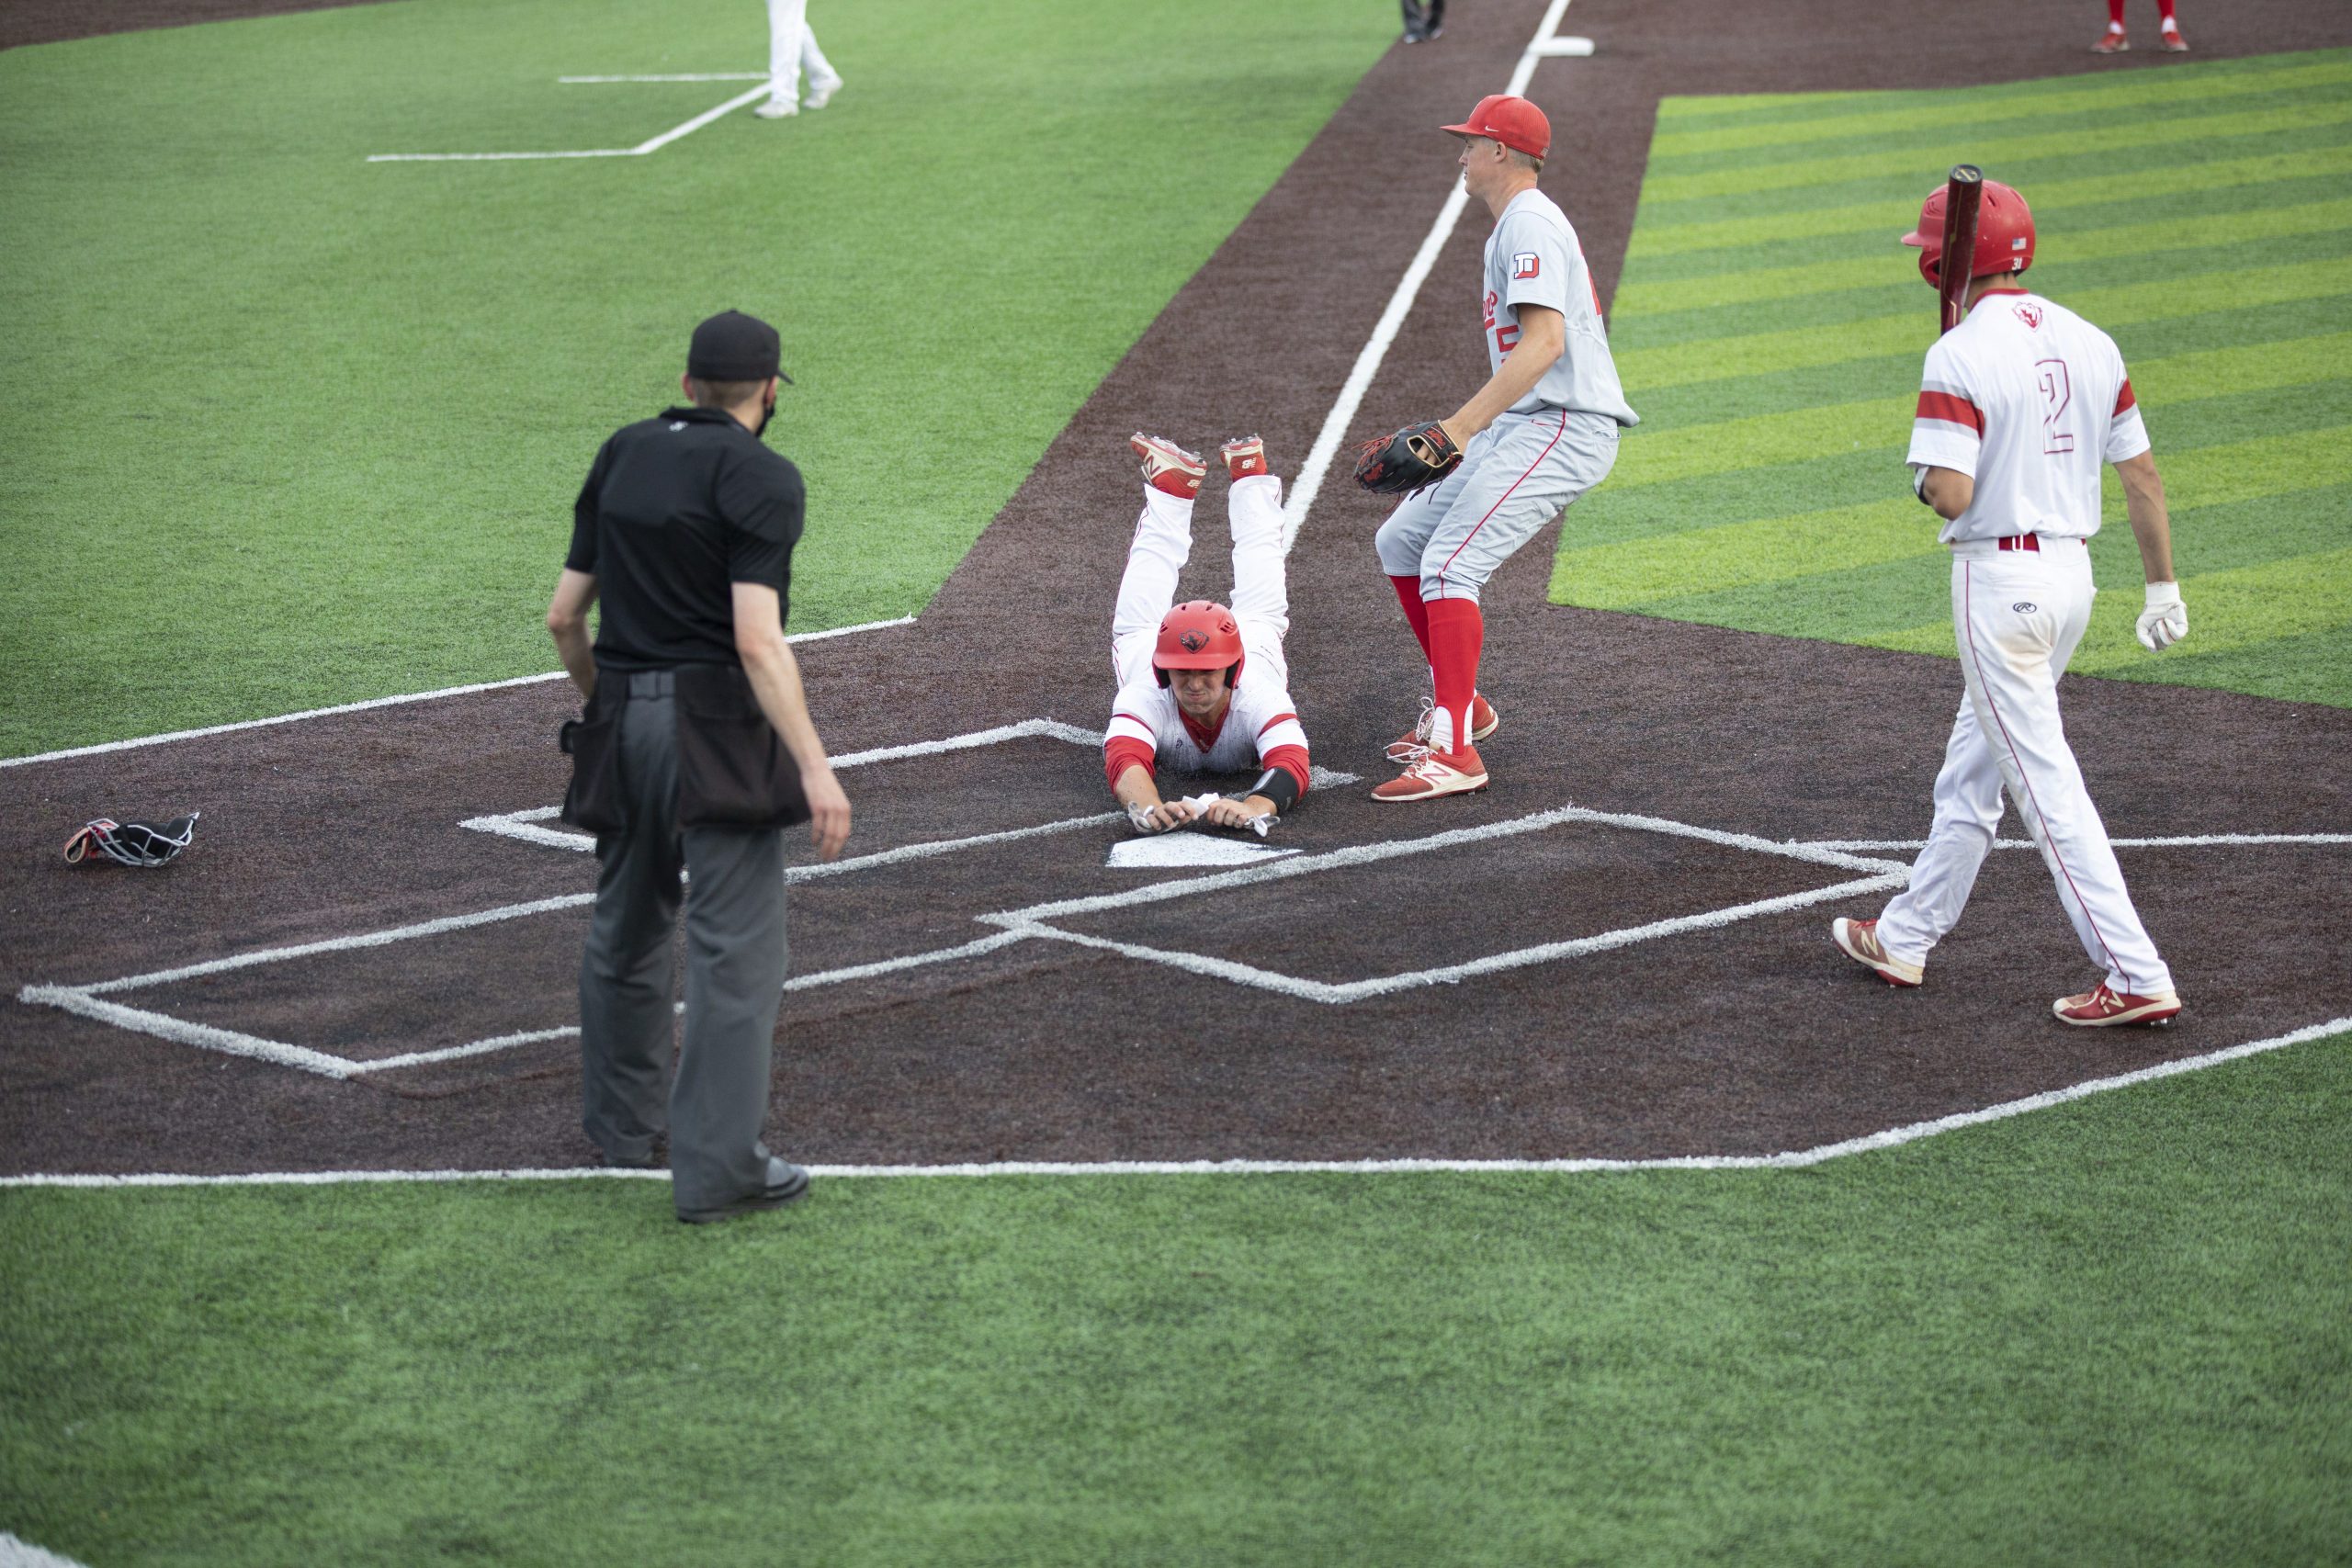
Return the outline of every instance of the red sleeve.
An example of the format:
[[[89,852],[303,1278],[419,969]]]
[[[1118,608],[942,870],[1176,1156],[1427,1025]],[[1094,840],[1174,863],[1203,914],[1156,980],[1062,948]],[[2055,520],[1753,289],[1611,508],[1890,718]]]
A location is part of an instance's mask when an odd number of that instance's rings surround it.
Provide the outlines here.
[[[1972,427],[1981,438],[1984,433],[1984,422],[1981,410],[1966,398],[1941,391],[1923,390],[1919,395],[1916,412],[1916,418],[1939,421]]]
[[[1156,776],[1154,749],[1148,743],[1128,736],[1118,736],[1108,739],[1103,747],[1107,784],[1114,789],[1120,777],[1132,766],[1140,766]]]
[[[2118,417],[2136,405],[2135,395],[2127,376],[2121,385],[2113,414]]]
[[[1306,748],[1293,744],[1273,747],[1260,759],[1265,768],[1281,768],[1292,775],[1296,783],[1299,795],[1303,797],[1309,788],[1309,756]]]

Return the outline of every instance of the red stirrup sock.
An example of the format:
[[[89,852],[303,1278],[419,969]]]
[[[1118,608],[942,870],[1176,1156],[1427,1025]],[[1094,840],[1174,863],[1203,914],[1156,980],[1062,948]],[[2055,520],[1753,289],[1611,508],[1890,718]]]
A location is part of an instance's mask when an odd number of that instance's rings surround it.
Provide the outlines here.
[[[2162,27],[2170,29],[2177,28],[2177,20],[2175,9],[2175,0],[2159,0]]]
[[[2111,30],[2120,30],[2124,25],[2123,14],[2125,0],[2108,0]],[[2170,8],[2170,0],[2160,0],[2160,4],[2164,5],[2168,16]]]
[[[1425,660],[1430,657],[1430,617],[1422,598],[1418,576],[1401,576],[1391,574],[1389,579],[1410,626],[1424,652]]]
[[[1459,751],[1470,748],[1469,709],[1475,696],[1483,637],[1483,617],[1477,601],[1448,598],[1427,602],[1430,651],[1436,705],[1450,719],[1450,734],[1435,738],[1452,742],[1442,750]]]

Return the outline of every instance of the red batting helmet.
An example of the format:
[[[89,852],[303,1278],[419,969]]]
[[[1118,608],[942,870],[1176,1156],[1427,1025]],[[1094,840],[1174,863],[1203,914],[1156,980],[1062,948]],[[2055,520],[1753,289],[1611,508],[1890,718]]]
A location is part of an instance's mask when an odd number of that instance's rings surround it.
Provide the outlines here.
[[[1169,685],[1168,670],[1228,669],[1227,684],[1237,684],[1245,655],[1242,641],[1232,612],[1224,605],[1204,600],[1177,604],[1162,616],[1153,662],[1159,685]]]
[[[1532,103],[1521,97],[1505,95],[1492,95],[1482,98],[1464,123],[1441,127],[1445,131],[1458,135],[1487,138],[1541,161],[1547,156],[1552,133],[1546,117]]]
[[[1976,239],[1970,276],[2021,273],[2030,265],[2035,249],[2035,231],[2031,214],[2020,193],[2005,184],[1988,179],[1983,182]],[[1916,229],[1903,237],[1902,243],[1920,248],[1919,269],[1928,284],[1939,286],[1941,252],[1949,187],[1939,185],[1928,196]]]

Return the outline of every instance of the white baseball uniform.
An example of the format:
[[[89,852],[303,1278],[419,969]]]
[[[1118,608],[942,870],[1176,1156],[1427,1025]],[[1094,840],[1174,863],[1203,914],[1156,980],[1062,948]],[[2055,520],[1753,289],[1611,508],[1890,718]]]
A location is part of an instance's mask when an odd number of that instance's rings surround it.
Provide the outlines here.
[[[1164,764],[1182,773],[1222,773],[1280,766],[1294,773],[1303,795],[1309,774],[1307,740],[1288,692],[1283,640],[1288,627],[1286,577],[1282,540],[1281,479],[1270,474],[1233,480],[1228,502],[1234,585],[1229,604],[1244,649],[1242,669],[1223,717],[1213,729],[1191,721],[1159,681],[1152,661],[1160,622],[1173,603],[1179,575],[1190,554],[1194,502],[1148,486],[1121,582],[1113,625],[1112,663],[1119,686],[1105,739],[1105,767],[1113,785],[1130,764]]]
[[[1561,312],[1565,330],[1563,352],[1529,393],[1466,445],[1463,462],[1445,479],[1407,497],[1379,530],[1376,543],[1385,571],[1393,577],[1420,576],[1423,601],[1452,597],[1476,601],[1483,584],[1499,564],[1575,500],[1606,478],[1616,457],[1620,428],[1639,423],[1627,402],[1611,355],[1592,276],[1575,231],[1559,206],[1532,187],[1517,195],[1505,209],[1485,245],[1482,338],[1494,373],[1519,342],[1521,307],[1536,304]]]
[[[842,79],[826,59],[806,22],[807,0],[766,0],[771,33],[770,97],[773,102],[797,105],[800,74],[805,68],[811,90],[831,92],[842,86]]]
[[[1916,964],[1957,922],[2002,817],[2004,786],[2047,864],[2083,947],[2115,992],[2158,997],[2174,991],[2172,977],[2142,923],[2061,723],[2056,683],[2086,630],[2095,590],[2086,540],[2100,526],[2100,467],[2147,452],[2150,445],[2119,350],[2109,336],[2072,311],[2022,288],[1992,290],[1928,352],[1908,459],[1915,469],[1935,466],[1974,477],[1973,501],[1939,536],[1952,548],[1952,604],[1966,690],[1935,786],[1933,828],[1906,889],[1886,906],[1876,932],[1890,957]]]

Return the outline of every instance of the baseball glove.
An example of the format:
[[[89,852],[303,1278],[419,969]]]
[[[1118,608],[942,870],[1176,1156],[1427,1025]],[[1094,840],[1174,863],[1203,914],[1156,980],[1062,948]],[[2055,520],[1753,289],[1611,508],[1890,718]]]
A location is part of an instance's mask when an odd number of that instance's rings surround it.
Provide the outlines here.
[[[95,850],[121,864],[143,867],[164,866],[189,845],[199,813],[192,813],[160,825],[135,821],[120,822],[107,818],[94,819],[74,834],[65,844],[63,853],[68,863],[80,863]]]
[[[1389,435],[1364,442],[1359,447],[1354,477],[1361,487],[1380,494],[1408,494],[1443,479],[1462,462],[1464,455],[1438,422],[1411,424]]]

